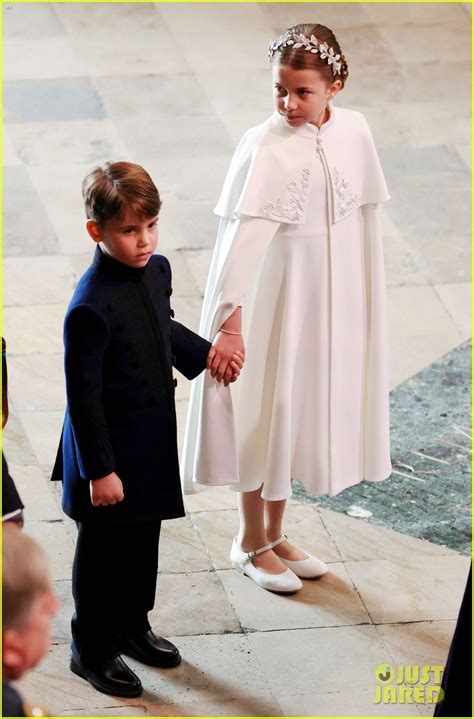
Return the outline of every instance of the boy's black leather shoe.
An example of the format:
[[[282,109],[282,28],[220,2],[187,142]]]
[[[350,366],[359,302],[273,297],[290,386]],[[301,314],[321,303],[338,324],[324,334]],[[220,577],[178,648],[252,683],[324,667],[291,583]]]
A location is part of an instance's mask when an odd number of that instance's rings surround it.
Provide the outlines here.
[[[143,687],[139,678],[125,663],[121,657],[105,660],[101,663],[93,667],[88,667],[82,666],[78,659],[73,655],[71,656],[70,667],[72,672],[88,681],[96,690],[106,694],[130,698],[140,696],[143,691]]]
[[[167,640],[157,636],[151,629],[145,633],[133,638],[124,640],[121,645],[121,649],[122,653],[142,663],[152,666],[164,668],[169,668],[178,666],[182,660],[178,648]]]

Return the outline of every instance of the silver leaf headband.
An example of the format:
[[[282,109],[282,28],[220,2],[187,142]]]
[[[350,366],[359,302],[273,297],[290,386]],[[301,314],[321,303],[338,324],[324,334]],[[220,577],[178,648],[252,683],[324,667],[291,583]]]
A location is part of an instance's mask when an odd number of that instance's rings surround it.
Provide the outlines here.
[[[329,48],[327,42],[318,43],[317,38],[313,35],[309,38],[302,34],[288,32],[269,45],[268,54],[270,61],[276,51],[287,46],[291,46],[296,49],[301,48],[314,54],[319,53],[321,59],[326,61],[332,68],[334,75],[341,75],[342,62],[340,62],[341,54],[335,54],[333,47]]]

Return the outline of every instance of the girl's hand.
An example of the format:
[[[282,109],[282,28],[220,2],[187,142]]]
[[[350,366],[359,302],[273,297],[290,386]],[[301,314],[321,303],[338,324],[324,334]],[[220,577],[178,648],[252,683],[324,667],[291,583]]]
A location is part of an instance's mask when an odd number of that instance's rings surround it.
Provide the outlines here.
[[[214,341],[208,356],[207,367],[211,372],[211,376],[215,378],[217,382],[221,382],[223,378],[229,363],[237,361],[233,357],[238,351],[242,356],[242,361],[245,361],[245,349],[241,333],[237,335],[226,333],[219,331]],[[233,368],[233,374],[235,374],[236,368]]]
[[[116,473],[114,472],[104,477],[90,481],[90,495],[93,506],[99,506],[114,505],[124,499],[124,494],[122,482]]]
[[[234,354],[225,371],[223,380],[226,387],[227,387],[229,383],[234,382],[237,380],[244,365],[245,359],[244,354],[239,351]]]

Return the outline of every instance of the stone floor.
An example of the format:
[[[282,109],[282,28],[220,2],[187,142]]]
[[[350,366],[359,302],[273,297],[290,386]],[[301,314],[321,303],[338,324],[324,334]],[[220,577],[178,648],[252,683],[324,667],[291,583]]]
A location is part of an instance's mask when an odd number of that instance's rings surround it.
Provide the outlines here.
[[[433,713],[430,704],[374,704],[377,664],[444,664],[468,571],[468,558],[452,549],[292,499],[287,530],[293,539],[330,563],[330,573],[289,599],[267,594],[229,568],[228,548],[237,524],[234,494],[222,489],[187,498],[188,517],[165,524],[154,622],[159,631],[177,641],[184,657],[183,666],[167,672],[138,667],[147,692],[139,699],[126,701],[99,694],[67,670],[70,576],[75,532],[58,509],[58,499],[47,479],[56,450],[65,404],[62,364],[62,320],[76,281],[90,261],[92,249],[83,229],[80,181],[91,165],[113,158],[139,161],[151,172],[163,196],[160,249],[170,258],[174,271],[174,307],[178,318],[196,329],[216,227],[212,209],[235,143],[246,128],[263,120],[272,110],[266,51],[268,40],[293,23],[311,18],[334,27],[349,62],[351,76],[339,104],[364,111],[372,127],[393,199],[383,209],[390,326],[392,390],[399,387],[471,337],[470,302],[470,3],[182,3],[3,3],[4,138],[3,332],[8,344],[11,414],[4,447],[27,507],[27,530],[39,539],[50,555],[62,608],[54,629],[54,644],[46,660],[21,683],[25,694],[59,714],[99,716],[251,715],[256,716],[419,716]],[[181,440],[190,385],[183,378],[178,387],[178,415]]]

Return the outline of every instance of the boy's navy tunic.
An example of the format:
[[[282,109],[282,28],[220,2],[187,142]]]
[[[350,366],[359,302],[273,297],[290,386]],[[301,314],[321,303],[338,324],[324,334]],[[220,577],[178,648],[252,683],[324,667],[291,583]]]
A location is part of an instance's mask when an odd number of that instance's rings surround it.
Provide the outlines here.
[[[166,257],[153,254],[145,268],[134,269],[104,254],[98,245],[92,264],[79,281],[66,315],[64,333],[67,407],[63,431],[52,479],[63,480],[63,510],[78,522],[94,520],[118,522],[168,519],[184,515],[179,473],[174,395],[176,383],[172,375],[172,365],[191,380],[205,369],[210,343],[172,319],[174,312],[170,309],[171,283],[171,267]],[[115,471],[124,485],[124,500],[112,506],[92,507],[88,480],[101,478]]]

